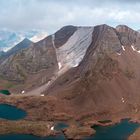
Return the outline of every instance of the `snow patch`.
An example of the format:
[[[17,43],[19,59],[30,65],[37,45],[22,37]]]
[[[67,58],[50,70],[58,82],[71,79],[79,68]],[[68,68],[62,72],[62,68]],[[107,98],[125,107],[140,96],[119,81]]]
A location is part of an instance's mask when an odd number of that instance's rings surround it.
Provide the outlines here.
[[[137,51],[132,44],[131,47],[133,50],[133,51]]]
[[[124,52],[125,50],[125,48],[122,44],[122,48]]]
[[[20,93],[24,94],[26,92],[24,90]]]
[[[123,97],[122,96],[121,101],[124,103],[125,102]]]
[[[116,54],[120,56],[121,54],[122,53],[118,53]]]
[[[133,50],[134,51],[138,53],[140,53],[140,49],[138,52],[132,44],[131,47]]]
[[[59,69],[59,71],[62,67],[62,66],[60,62],[58,63]]]
[[[53,126],[50,128],[52,132],[53,130],[54,132],[54,126]]]

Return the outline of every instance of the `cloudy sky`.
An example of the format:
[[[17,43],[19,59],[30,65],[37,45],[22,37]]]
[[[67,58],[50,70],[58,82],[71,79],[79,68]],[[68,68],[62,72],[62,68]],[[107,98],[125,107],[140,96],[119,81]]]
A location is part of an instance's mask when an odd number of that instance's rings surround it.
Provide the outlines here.
[[[105,24],[103,23],[113,26],[115,26],[119,24],[125,24],[135,29],[140,29],[140,0],[0,0],[0,29],[6,28],[7,29],[18,30],[22,30],[41,29],[45,30],[50,34],[54,32],[63,26],[68,25],[93,26],[99,24]]]

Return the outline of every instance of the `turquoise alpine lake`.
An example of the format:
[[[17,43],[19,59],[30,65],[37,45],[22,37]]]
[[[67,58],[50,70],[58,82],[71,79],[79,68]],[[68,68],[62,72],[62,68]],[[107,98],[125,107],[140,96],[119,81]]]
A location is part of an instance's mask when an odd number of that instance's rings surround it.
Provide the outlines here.
[[[123,120],[119,123],[111,126],[94,126],[92,127],[96,130],[96,134],[93,136],[89,138],[83,139],[86,140],[127,140],[128,137],[139,127],[140,127],[140,124],[131,122],[130,123],[129,119],[125,119]]]
[[[2,119],[13,120],[17,120],[22,119],[26,116],[26,112],[24,110],[20,109],[17,108],[17,107],[5,104],[0,104],[0,118]]]
[[[124,120],[123,119],[120,123],[110,126],[93,126],[93,129],[97,130],[95,135],[88,138],[82,138],[85,140],[127,140],[128,137],[139,127],[140,127],[140,124],[131,122],[127,119]],[[13,106],[5,104],[0,104],[0,118],[4,119],[13,120],[17,120],[22,119],[26,116],[26,112]],[[19,134],[10,134],[8,135],[0,135],[0,140],[66,140],[66,137],[65,139],[64,135],[46,137],[39,137],[31,135]],[[59,123],[55,125],[55,130],[60,130],[64,128],[68,127],[68,125],[64,123]]]
[[[54,128],[56,131],[59,131],[63,129],[68,127],[68,125],[62,122],[60,122],[56,124]]]
[[[140,125],[136,123],[129,122],[128,120],[124,120],[120,123],[116,124],[112,126],[104,126],[106,127],[100,126],[94,126],[95,131],[96,129],[96,134],[94,136],[87,138],[83,139],[86,140],[127,140],[127,139]],[[31,135],[13,134],[15,135],[10,134],[12,135],[2,135],[0,136],[0,140],[12,140],[10,139],[15,140],[66,140],[66,138],[62,135],[61,135],[54,137],[45,137],[43,138]]]
[[[58,136],[54,137],[56,136],[44,137],[39,137],[31,135],[27,135],[19,134],[20,135],[16,134],[11,135],[13,134],[9,135],[2,135],[0,136],[0,140],[66,140],[64,136],[62,135]]]

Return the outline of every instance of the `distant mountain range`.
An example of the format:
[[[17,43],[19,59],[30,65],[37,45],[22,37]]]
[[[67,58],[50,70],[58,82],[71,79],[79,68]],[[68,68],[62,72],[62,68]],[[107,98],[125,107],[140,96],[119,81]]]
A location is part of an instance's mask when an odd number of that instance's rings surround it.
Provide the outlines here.
[[[2,30],[0,30],[0,51],[6,51],[13,47],[20,42],[25,38],[31,39],[31,41],[36,42],[40,40],[41,39],[42,39],[47,36],[47,33],[44,31],[37,30],[25,31],[12,31],[4,29]]]

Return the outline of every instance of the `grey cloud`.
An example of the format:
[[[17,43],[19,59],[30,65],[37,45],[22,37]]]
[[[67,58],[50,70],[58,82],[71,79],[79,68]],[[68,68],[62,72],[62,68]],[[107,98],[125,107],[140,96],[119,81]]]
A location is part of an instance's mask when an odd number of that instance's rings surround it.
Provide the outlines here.
[[[0,28],[10,28],[16,30],[40,29],[42,29],[46,30],[50,33],[52,33],[63,26],[70,24],[77,25],[86,25],[88,26],[105,23],[114,26],[118,24],[127,24],[134,27],[138,28],[140,24],[140,18],[139,14],[140,10],[140,1],[138,0],[10,0],[8,1],[4,0],[0,0]]]

